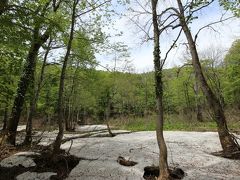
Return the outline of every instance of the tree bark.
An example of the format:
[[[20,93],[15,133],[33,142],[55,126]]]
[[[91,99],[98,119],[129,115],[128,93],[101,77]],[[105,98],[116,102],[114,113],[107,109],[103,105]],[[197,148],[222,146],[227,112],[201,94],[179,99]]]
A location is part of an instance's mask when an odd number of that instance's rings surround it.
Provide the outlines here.
[[[183,114],[187,115],[188,119],[192,119],[192,107],[190,102],[189,93],[189,87],[188,82],[183,82],[183,87],[185,88],[183,88],[186,104],[186,109],[184,106],[183,113]]]
[[[8,116],[8,103],[6,103],[5,106],[4,110],[4,114],[3,125],[2,130],[6,130],[7,126]]]
[[[27,57],[24,69],[18,85],[17,94],[15,98],[14,103],[12,109],[11,118],[10,116],[9,122],[7,126],[7,137],[6,142],[10,144],[15,145],[16,137],[16,132],[23,106],[24,101],[26,92],[30,83],[33,79],[34,73],[35,71],[36,61],[40,47],[45,43],[50,36],[50,34],[52,30],[52,26],[50,25],[42,35],[41,34],[40,26],[39,22],[36,22],[33,31],[33,35],[31,44]],[[45,4],[45,6],[41,15],[44,16],[45,13],[47,8],[50,3],[50,1]],[[62,1],[59,1],[56,6],[53,7],[53,12],[57,11]]]
[[[77,74],[79,67],[79,61],[75,67],[74,75],[73,76],[72,81],[71,88],[68,99],[68,118],[65,119],[65,127],[66,131],[73,131],[75,128],[75,123],[73,123],[74,111],[74,106],[73,108],[74,100],[76,100],[75,96],[74,98],[74,93],[75,89],[74,89],[76,84]],[[71,106],[71,100],[72,102],[72,109]]]
[[[199,85],[197,77],[195,79],[194,91],[195,97],[195,102],[196,106],[195,107],[196,111],[196,115],[197,121],[202,122],[203,122],[202,108],[200,102],[201,104],[199,96]]]
[[[69,96],[68,105],[66,105],[66,109],[69,109],[67,110],[69,111],[65,110],[67,111],[66,115],[67,113],[67,117],[65,119],[65,130],[67,131],[71,131],[70,118],[71,120],[71,105],[70,98]]]
[[[36,63],[36,59],[38,54],[38,52],[43,43],[45,43],[49,37],[49,33],[47,29],[46,33],[42,36],[39,36],[40,31],[38,27],[37,26],[34,30],[32,43],[27,57],[25,66],[21,77],[18,85],[17,94],[15,98],[13,106],[11,115],[7,128],[8,133],[7,142],[13,145],[15,145],[16,136],[16,132],[23,106],[24,101],[26,92],[30,83],[32,82],[35,70]]]
[[[155,80],[155,91],[156,95],[157,111],[158,112],[157,119],[157,126],[156,131],[158,144],[160,152],[159,161],[159,166],[160,174],[158,178],[159,180],[170,179],[170,175],[169,170],[167,158],[167,147],[164,139],[163,132],[163,125],[164,121],[163,112],[163,90],[162,73],[162,69],[160,61],[161,61],[160,56],[160,41],[159,36],[160,38],[160,32],[158,26],[157,9],[156,11],[158,0],[151,0],[152,10],[152,19],[153,25],[154,31],[153,29],[154,37],[154,49],[153,54],[154,58]]]
[[[110,91],[107,98],[108,100],[107,101],[107,105],[105,109],[105,113],[106,123],[108,132],[112,138],[113,136],[114,138],[115,134],[113,134],[109,125],[109,121],[111,110],[111,102]]]
[[[180,13],[179,17],[181,28],[182,26],[183,30],[188,42],[193,64],[194,70],[198,81],[200,82],[201,88],[203,92],[206,97],[210,107],[213,111],[215,120],[217,124],[218,133],[220,140],[220,142],[224,152],[227,153],[236,151],[240,150],[239,146],[236,141],[234,137],[229,133],[227,125],[223,108],[220,102],[208,84],[203,74],[201,65],[199,59],[198,53],[196,47],[196,45],[194,41],[190,30],[187,24],[186,20],[184,16],[184,9],[181,0],[177,0],[178,5]]]
[[[32,121],[34,114],[35,116],[37,103],[39,96],[40,92],[42,83],[44,78],[44,73],[46,65],[48,55],[50,51],[51,42],[52,42],[50,38],[44,57],[43,62],[41,69],[40,76],[40,78],[37,87],[38,88],[35,88],[35,84],[33,79],[32,85],[34,90],[34,93],[31,99],[30,106],[29,116],[28,117],[26,129],[26,134],[24,142],[25,145],[27,145],[31,144],[32,140]],[[33,77],[34,79],[36,78],[34,77]]]
[[[63,137],[64,129],[63,118],[63,102],[64,84],[66,71],[67,65],[71,50],[72,46],[72,40],[73,42],[75,24],[76,12],[76,7],[79,1],[80,0],[74,0],[73,5],[71,21],[71,26],[69,38],[67,46],[67,50],[64,59],[61,74],[60,81],[58,97],[58,121],[59,131],[55,141],[54,144],[53,154],[58,154],[60,151],[61,142]]]

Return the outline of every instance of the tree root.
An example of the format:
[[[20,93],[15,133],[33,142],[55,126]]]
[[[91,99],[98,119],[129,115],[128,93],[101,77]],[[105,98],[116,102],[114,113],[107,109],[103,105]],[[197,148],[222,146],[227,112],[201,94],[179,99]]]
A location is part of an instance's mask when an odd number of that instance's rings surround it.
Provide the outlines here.
[[[225,158],[237,160],[240,160],[240,151],[234,151],[230,152],[218,151],[220,152],[215,152],[211,153],[212,155]]]
[[[159,178],[160,173],[159,170],[159,166],[146,166],[144,169],[144,173],[143,178],[147,180],[155,180],[158,176]],[[169,179],[183,179],[183,178],[185,175],[184,171],[180,168],[171,168],[173,169],[169,169],[170,173],[170,175]]]

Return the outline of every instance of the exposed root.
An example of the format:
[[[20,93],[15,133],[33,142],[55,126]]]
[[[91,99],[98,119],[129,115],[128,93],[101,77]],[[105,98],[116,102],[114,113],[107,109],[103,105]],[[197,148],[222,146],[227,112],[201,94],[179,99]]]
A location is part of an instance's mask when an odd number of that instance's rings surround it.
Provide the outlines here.
[[[159,171],[159,167],[157,166],[148,166],[144,168],[144,173],[143,178],[147,180],[153,180],[157,179],[157,176],[158,178],[160,174]],[[170,178],[168,179],[183,179],[183,178],[185,175],[184,171],[180,168],[172,168],[174,169],[169,169],[170,173]]]
[[[216,152],[210,153],[215,156],[219,156],[225,158],[237,160],[240,160],[240,151],[236,151],[230,152],[218,151],[220,152]]]
[[[64,179],[68,176],[71,171],[79,162],[81,158],[75,157],[77,156],[63,154],[59,154],[52,156],[52,154],[50,151],[46,151],[39,155],[31,155],[28,157],[32,157],[37,166],[32,167],[27,167],[27,168],[20,165],[19,166],[9,167],[8,168],[0,166],[0,180],[7,180],[5,179],[11,180],[16,179],[17,176],[23,173],[28,171],[32,172],[36,172],[40,173],[45,172],[54,172],[58,174],[56,175],[51,176],[51,179]]]

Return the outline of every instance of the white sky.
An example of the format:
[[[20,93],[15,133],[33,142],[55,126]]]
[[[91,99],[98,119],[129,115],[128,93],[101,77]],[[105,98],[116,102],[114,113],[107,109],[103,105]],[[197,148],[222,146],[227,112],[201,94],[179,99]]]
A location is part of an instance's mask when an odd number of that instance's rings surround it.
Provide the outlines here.
[[[143,44],[142,43],[143,34],[138,34],[139,30],[134,24],[129,21],[129,18],[125,17],[117,17],[114,28],[118,30],[123,32],[123,36],[111,39],[112,42],[119,41],[123,42],[124,44],[128,45],[130,54],[129,60],[131,60],[135,70],[135,72],[144,72],[149,71],[153,69],[153,59],[152,52],[153,50],[152,41],[147,42]],[[199,51],[209,50],[216,48],[221,48],[224,53],[231,45],[234,40],[240,38],[240,19],[235,18],[220,24],[213,26],[217,32],[205,29],[201,32],[198,38],[197,45]],[[218,3],[214,3],[199,13],[199,18],[193,21],[195,22],[191,24],[191,29],[194,34],[198,29],[207,24],[214,21],[220,19],[223,9],[219,7]],[[186,46],[180,45],[170,53],[164,68],[169,68],[183,64],[183,55],[186,50]],[[97,61],[99,61],[102,65],[107,66],[112,64],[113,60],[113,56],[110,54],[106,55],[96,55]],[[169,46],[170,42],[172,42],[172,39],[176,33],[174,34],[170,34],[162,38],[165,41],[161,43],[163,53]],[[182,35],[179,42],[183,43],[186,42],[184,35]],[[107,33],[113,33],[113,30],[108,30]],[[140,7],[135,7],[131,4],[132,8],[138,8]],[[119,10],[122,11],[123,9]]]

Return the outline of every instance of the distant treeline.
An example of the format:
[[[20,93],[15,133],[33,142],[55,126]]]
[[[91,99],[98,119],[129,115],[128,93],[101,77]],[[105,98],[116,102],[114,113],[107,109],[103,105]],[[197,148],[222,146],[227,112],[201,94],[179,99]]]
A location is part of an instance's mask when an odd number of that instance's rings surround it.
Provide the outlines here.
[[[116,118],[130,116],[136,117],[149,115],[155,113],[155,101],[153,72],[139,74],[129,73],[102,71],[97,70],[93,67],[79,66],[70,63],[67,70],[64,95],[64,119],[72,125],[77,122],[83,124],[101,122],[105,120],[107,111],[110,118]],[[191,64],[186,64],[185,66],[168,69],[163,70],[164,80],[164,105],[166,114],[176,114],[183,115],[187,118],[196,119],[200,121],[211,118],[211,114],[206,101],[196,80]],[[201,61],[203,66],[205,75],[224,107],[232,112],[237,114],[240,109],[240,40],[236,40],[233,44],[229,51],[222,61],[216,63],[215,59],[204,59]],[[57,109],[58,87],[61,68],[59,64],[48,64],[46,68],[43,81],[40,90],[35,118],[42,122],[55,122],[55,116]],[[11,110],[19,76],[23,67],[21,62],[11,62],[6,58],[1,61],[0,72],[0,112],[1,120],[6,119]],[[28,91],[22,115],[22,120],[26,119],[29,111],[31,96],[32,91]],[[37,65],[36,82],[36,87],[40,77],[42,64],[41,60]]]

